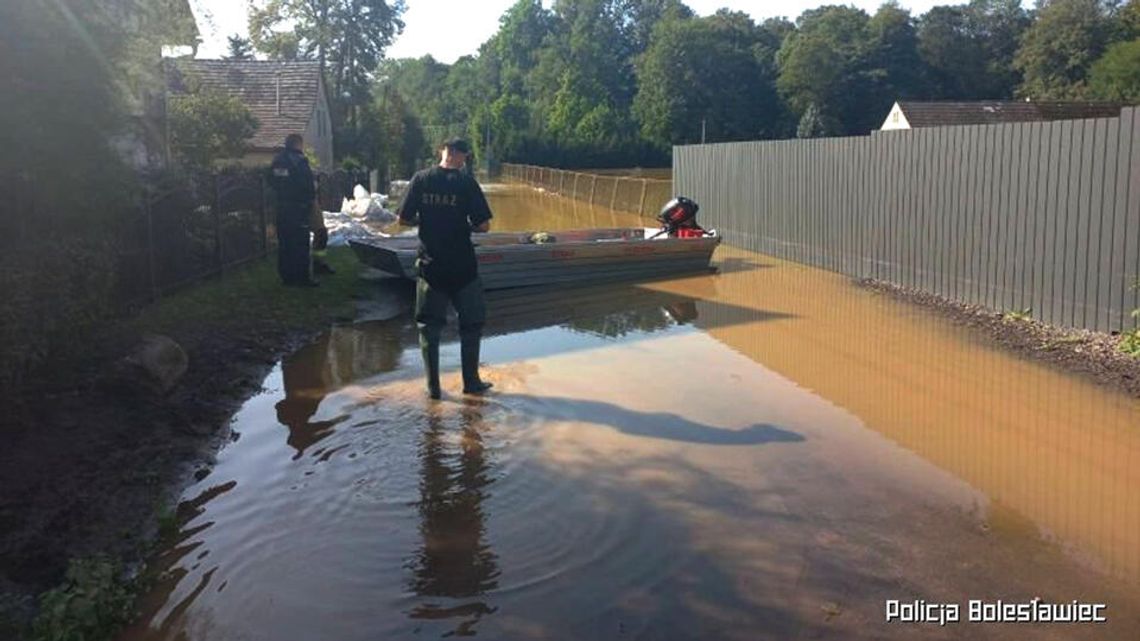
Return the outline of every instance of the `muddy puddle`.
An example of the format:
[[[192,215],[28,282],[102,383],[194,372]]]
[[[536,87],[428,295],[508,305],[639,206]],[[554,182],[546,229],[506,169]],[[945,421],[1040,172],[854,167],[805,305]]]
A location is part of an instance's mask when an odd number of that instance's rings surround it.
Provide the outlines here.
[[[186,490],[181,534],[156,563],[163,576],[144,604],[145,616],[122,640],[362,640],[467,636],[490,639],[1138,639],[1140,628],[1140,403],[993,349],[939,317],[853,286],[840,276],[722,247],[716,257],[720,273],[645,284],[489,296],[490,321],[483,352],[495,393],[481,400],[458,396],[458,347],[453,339],[443,350],[445,401],[432,405],[424,399],[414,330],[407,316],[338,328],[281,363],[232,421],[233,438],[208,476]],[[554,229],[642,224],[632,217],[529,192],[491,190],[499,229]],[[1020,603],[1036,598],[1052,603],[1104,603],[1105,624],[970,623],[968,601]],[[960,605],[960,622],[884,623],[887,600]],[[409,306],[409,292],[398,288],[388,293]]]

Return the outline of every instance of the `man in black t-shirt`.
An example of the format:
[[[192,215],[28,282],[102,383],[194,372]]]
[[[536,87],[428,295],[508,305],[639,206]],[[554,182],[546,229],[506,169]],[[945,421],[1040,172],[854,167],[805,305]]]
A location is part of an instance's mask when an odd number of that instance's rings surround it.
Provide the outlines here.
[[[418,225],[419,249],[417,262],[418,272],[415,314],[426,372],[429,395],[434,399],[440,398],[439,365],[439,344],[448,304],[453,305],[458,313],[464,394],[483,394],[492,384],[481,381],[478,370],[481,334],[485,318],[485,305],[471,233],[488,231],[492,214],[482,191],[475,179],[461,170],[471,150],[467,141],[453,137],[440,146],[441,160],[438,165],[414,174],[398,210],[399,221],[405,225]]]

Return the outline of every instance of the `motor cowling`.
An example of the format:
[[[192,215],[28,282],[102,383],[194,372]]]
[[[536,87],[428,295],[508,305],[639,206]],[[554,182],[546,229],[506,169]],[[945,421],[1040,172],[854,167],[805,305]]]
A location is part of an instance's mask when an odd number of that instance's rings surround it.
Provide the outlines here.
[[[699,205],[686,197],[678,196],[666,203],[656,218],[663,225],[663,231],[672,237],[685,237],[704,236],[704,230],[696,223],[696,215],[699,210]]]

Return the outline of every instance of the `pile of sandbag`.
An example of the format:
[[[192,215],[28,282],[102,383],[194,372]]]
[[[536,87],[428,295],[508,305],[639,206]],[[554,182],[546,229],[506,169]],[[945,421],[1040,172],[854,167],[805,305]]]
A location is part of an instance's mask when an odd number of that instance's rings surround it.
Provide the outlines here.
[[[345,198],[342,203],[341,213],[358,219],[362,219],[381,224],[393,222],[396,218],[395,214],[385,208],[388,199],[386,195],[377,193],[370,193],[361,185],[357,185],[354,189],[352,200]]]
[[[349,240],[362,240],[384,234],[371,227],[362,219],[343,212],[324,212],[324,222],[329,234],[328,245],[334,247],[347,245]]]

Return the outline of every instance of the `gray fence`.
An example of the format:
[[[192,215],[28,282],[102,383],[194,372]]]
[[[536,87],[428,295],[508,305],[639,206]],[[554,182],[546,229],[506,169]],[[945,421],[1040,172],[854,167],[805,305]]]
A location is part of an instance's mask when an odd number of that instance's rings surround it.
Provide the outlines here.
[[[717,228],[732,245],[862,278],[873,278],[1001,311],[1031,309],[1033,316],[1051,324],[1108,331],[1132,328],[1131,310],[1140,307],[1140,294],[1135,287],[1140,271],[1140,109],[1128,108],[1118,118],[925,129],[876,133],[869,137],[721,144],[674,147],[674,190],[699,202],[702,226]]]

